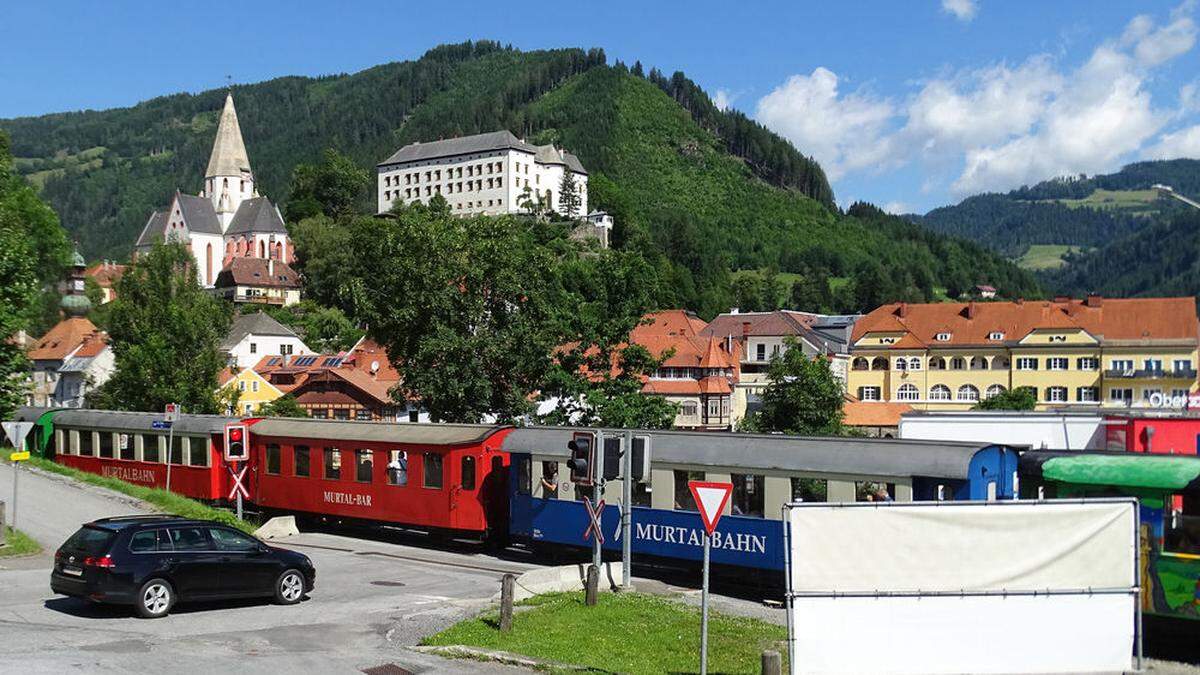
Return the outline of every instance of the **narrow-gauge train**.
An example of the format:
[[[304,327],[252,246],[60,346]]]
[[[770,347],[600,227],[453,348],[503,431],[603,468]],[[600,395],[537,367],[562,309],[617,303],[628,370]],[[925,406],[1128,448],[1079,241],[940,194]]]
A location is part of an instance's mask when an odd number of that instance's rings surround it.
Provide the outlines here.
[[[1072,498],[1132,496],[1139,500],[1141,604],[1143,612],[1174,618],[1200,619],[1200,458],[1195,455],[1155,455],[1132,452],[1030,451],[1023,454],[1019,462],[1020,490],[1022,498]]]
[[[592,489],[576,487],[567,477],[568,441],[576,430],[567,428],[393,423],[273,418],[248,420],[185,414],[175,424],[176,445],[166,453],[166,432],[151,428],[158,415],[72,409],[56,411],[21,409],[16,417],[38,423],[30,448],[71,467],[163,488],[168,459],[172,469],[172,491],[220,504],[229,498],[232,480],[221,453],[225,425],[240,422],[249,426],[248,500],[258,509],[413,528],[460,537],[514,541],[557,549],[589,546],[583,535],[587,521],[582,500]],[[633,551],[637,554],[692,563],[701,556],[695,531],[699,523],[686,486],[688,479],[729,480],[736,485],[728,517],[722,518],[713,552],[715,563],[767,570],[783,570],[781,506],[792,499],[846,501],[862,498],[908,500],[1013,498],[1016,488],[1017,452],[1006,446],[882,439],[804,438],[774,435],[644,431],[651,439],[650,479],[634,486]],[[607,485],[602,523],[606,549],[618,549],[620,482]]]

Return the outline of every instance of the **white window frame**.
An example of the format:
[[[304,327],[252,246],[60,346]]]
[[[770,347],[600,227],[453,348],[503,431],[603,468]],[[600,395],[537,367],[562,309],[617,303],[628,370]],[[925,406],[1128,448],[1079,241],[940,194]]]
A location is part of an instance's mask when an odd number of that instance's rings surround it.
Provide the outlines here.
[[[893,362],[893,369],[899,371],[907,371],[907,359],[904,357],[897,357]]]
[[[1188,370],[1192,370],[1192,363],[1191,359],[1173,359],[1173,371]]]
[[[1069,393],[1066,387],[1062,386],[1052,386],[1046,388],[1046,402],[1063,403],[1068,402]]]
[[[992,384],[987,387],[983,395],[985,400],[992,398],[1007,392],[1007,388],[1003,385],[999,384]]]
[[[1047,370],[1054,371],[1064,371],[1069,369],[1069,358],[1065,357],[1047,357]]]
[[[1077,388],[1077,398],[1080,403],[1091,403],[1098,402],[1099,398],[1099,393],[1096,387],[1088,386],[1082,386]]]
[[[1112,359],[1110,362],[1111,370],[1118,371],[1129,371],[1134,370],[1134,359]]]
[[[861,388],[860,396],[860,400],[865,401],[882,401],[882,396],[881,387],[875,386],[865,386]]]
[[[1099,361],[1098,357],[1084,356],[1082,357],[1078,357],[1077,362],[1077,368],[1080,370],[1097,370],[1099,366]]]
[[[955,400],[961,402],[978,402],[980,399],[978,388],[973,385],[965,384],[959,387],[955,395]],[[973,391],[974,393],[974,398],[964,397],[963,393],[967,391],[968,395]]]
[[[951,340],[952,334],[948,332],[940,332],[935,335],[935,341],[947,342]]]
[[[988,334],[988,339],[992,341],[1002,341],[1005,337],[1005,333],[998,331],[994,331]]]
[[[1133,399],[1133,389],[1129,387],[1115,387],[1109,389],[1109,399],[1113,401],[1118,401],[1129,405]],[[1127,392],[1128,396],[1125,395]]]
[[[922,370],[922,366],[920,358],[915,356],[909,358],[908,365],[908,370],[913,371],[918,371]]]
[[[1143,359],[1144,370],[1149,371],[1163,371],[1163,360],[1160,358],[1154,358],[1152,357]],[[1155,364],[1157,365],[1150,365]]]
[[[1016,370],[1021,371],[1037,371],[1039,365],[1037,357],[1017,357],[1015,362]],[[1028,367],[1031,363],[1032,367]]]
[[[941,384],[937,384],[930,388],[928,401],[949,401],[953,400],[953,393],[947,385]]]
[[[901,401],[920,401],[920,391],[913,383],[905,383],[898,388],[896,394],[896,400]]]

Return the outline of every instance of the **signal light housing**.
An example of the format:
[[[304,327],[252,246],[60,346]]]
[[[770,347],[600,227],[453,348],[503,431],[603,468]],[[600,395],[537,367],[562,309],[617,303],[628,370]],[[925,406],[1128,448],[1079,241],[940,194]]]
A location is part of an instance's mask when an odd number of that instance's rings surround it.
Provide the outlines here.
[[[596,443],[595,434],[591,432],[575,432],[572,439],[567,445],[572,457],[566,462],[570,472],[570,480],[574,483],[581,486],[590,486],[594,485],[595,463],[595,449]]]
[[[241,461],[245,461],[249,459],[249,454],[248,433],[246,425],[242,424],[231,425],[226,427],[224,439],[224,454],[227,462]]]

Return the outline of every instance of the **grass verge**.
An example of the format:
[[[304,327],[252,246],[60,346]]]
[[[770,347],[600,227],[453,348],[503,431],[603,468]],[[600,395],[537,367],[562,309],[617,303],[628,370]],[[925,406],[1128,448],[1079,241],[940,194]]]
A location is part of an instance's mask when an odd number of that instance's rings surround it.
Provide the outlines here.
[[[40,545],[33,539],[19,530],[6,526],[0,525],[6,530],[5,542],[6,546],[0,547],[0,558],[7,557],[12,557],[36,554],[41,551]]]
[[[442,646],[461,645],[498,650],[595,669],[602,672],[655,673],[699,670],[700,610],[669,599],[635,593],[601,594],[596,607],[585,607],[582,592],[545,594],[518,604],[532,608],[514,613],[512,632],[503,635],[498,629],[498,614],[495,610],[462,622],[424,640],[421,644]],[[755,619],[725,615],[709,611],[709,670],[717,673],[757,673],[761,667],[761,651],[774,648],[785,654],[786,628]]]
[[[253,532],[257,526],[251,522],[240,520],[233,514],[227,511],[209,506],[193,499],[160,489],[133,484],[115,478],[97,475],[61,465],[42,457],[31,457],[28,461],[29,465],[45,471],[70,477],[77,480],[112,490],[149,503],[163,511],[186,518],[213,520],[238,528],[248,533]]]

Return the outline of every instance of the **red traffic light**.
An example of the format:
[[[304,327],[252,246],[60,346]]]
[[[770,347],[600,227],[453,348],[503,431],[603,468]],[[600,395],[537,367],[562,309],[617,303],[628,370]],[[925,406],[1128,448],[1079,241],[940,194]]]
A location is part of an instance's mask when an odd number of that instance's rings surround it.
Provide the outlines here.
[[[241,427],[232,427],[229,431],[229,441],[242,441],[243,431]]]

